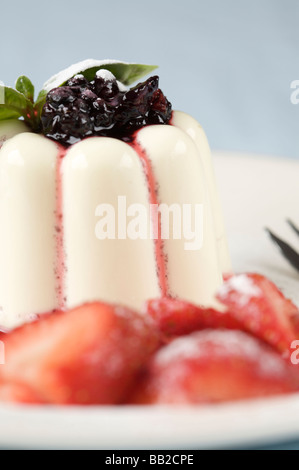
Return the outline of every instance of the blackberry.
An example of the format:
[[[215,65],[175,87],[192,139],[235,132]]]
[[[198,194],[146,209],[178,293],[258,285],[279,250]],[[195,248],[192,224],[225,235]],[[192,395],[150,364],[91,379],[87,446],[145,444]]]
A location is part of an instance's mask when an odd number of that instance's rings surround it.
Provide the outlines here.
[[[101,70],[97,72],[94,82],[95,93],[101,98],[107,101],[112,99],[116,97],[119,93],[119,88],[116,80],[114,76],[109,72],[105,70]]]
[[[82,75],[78,75],[67,81],[64,86],[51,90],[48,94],[41,114],[42,131],[46,136],[66,146],[71,145],[87,137],[94,136],[109,136],[125,140],[129,140],[133,133],[140,128],[152,124],[167,124],[171,120],[172,106],[159,88],[159,79],[156,75],[126,91],[120,90],[117,82],[114,76],[106,70],[99,70],[95,76],[94,80],[90,82]]]
[[[153,95],[153,98],[151,103],[151,107],[149,113],[149,119],[151,123],[161,124],[165,123],[165,118],[168,122],[171,119],[172,107],[170,103],[166,98],[160,89],[157,89]]]
[[[82,75],[77,75],[72,78],[68,80],[66,85],[69,87],[78,87],[82,89],[82,90],[89,87],[89,83],[87,79]]]

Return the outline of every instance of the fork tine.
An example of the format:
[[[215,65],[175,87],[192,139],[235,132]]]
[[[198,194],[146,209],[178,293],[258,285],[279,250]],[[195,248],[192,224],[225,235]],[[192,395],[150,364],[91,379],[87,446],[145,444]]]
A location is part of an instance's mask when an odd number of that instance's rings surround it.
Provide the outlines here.
[[[287,222],[296,234],[299,236],[299,228],[289,219],[287,219]]]
[[[266,229],[266,230],[270,236],[271,240],[276,243],[280,249],[283,255],[294,268],[298,271],[299,271],[299,253],[294,250],[291,246],[281,239],[275,235],[272,231],[267,228]]]

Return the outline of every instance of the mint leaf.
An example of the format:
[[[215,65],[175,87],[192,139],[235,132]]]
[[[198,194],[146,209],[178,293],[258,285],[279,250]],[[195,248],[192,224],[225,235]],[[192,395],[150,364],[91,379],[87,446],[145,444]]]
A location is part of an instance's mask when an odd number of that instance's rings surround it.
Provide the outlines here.
[[[20,92],[10,87],[5,86],[0,84],[0,120],[10,119],[15,118],[22,118],[29,124],[31,128],[36,129],[38,124],[34,110],[33,103]]]
[[[93,80],[97,71],[101,69],[105,69],[110,71],[116,78],[119,81],[125,85],[129,85],[156,69],[156,66],[145,65],[139,64],[134,64],[117,63],[113,64],[109,64],[98,67],[93,67],[86,70],[81,73],[91,82]]]
[[[157,68],[157,66],[123,62],[112,60],[105,60],[101,61],[89,59],[73,65],[52,77],[44,84],[43,89],[47,92],[54,88],[64,85],[68,80],[76,75],[81,74],[85,76],[89,81],[93,80],[97,71],[101,69],[106,69],[110,71],[115,75],[116,79],[125,85],[129,85],[145,75],[148,74]]]
[[[20,116],[20,114],[19,113],[12,110],[7,109],[3,108],[0,104],[0,121],[3,120],[14,119],[14,118],[18,119]]]
[[[37,99],[34,105],[34,109],[36,114],[37,119],[40,120],[40,118],[44,104],[45,104],[47,95],[49,93],[45,90],[42,90],[39,94]]]
[[[33,103],[34,99],[34,87],[30,79],[25,76],[22,76],[17,79],[15,86],[16,90],[23,94],[23,95]]]
[[[2,98],[0,105],[0,111],[2,116],[22,117],[26,118],[28,114],[32,111],[33,107],[32,103],[21,93],[14,89],[0,84],[0,90]]]

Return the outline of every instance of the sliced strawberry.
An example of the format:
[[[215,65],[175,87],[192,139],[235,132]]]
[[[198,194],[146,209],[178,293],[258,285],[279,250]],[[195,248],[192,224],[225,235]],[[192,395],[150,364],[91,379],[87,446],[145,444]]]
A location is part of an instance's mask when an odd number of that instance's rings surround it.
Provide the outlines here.
[[[152,317],[160,332],[168,338],[185,335],[198,330],[209,328],[216,328],[241,329],[241,323],[228,312],[222,312],[212,309],[203,308],[182,300],[168,298],[152,299],[147,302],[145,307],[146,313]]]
[[[236,275],[227,280],[220,289],[217,295],[218,300],[224,304],[230,312],[242,325],[242,329],[249,332],[270,344],[282,352],[288,352],[292,341],[296,339],[295,320],[299,316],[298,309],[290,300],[285,298],[281,291],[267,278],[258,274],[251,273]]]
[[[9,333],[0,335],[0,340],[4,342],[5,356],[5,364],[0,367],[0,388],[6,386],[6,390],[13,389],[14,383],[21,383],[34,393],[43,402],[54,404],[115,404],[121,401],[134,380],[137,371],[155,349],[158,343],[157,335],[151,322],[140,315],[126,308],[99,303],[93,303],[65,312],[59,312],[41,317],[37,321],[23,326]],[[9,392],[11,396],[17,399],[18,393]]]
[[[24,404],[46,404],[46,402],[38,395],[36,391],[24,384],[20,383],[4,383],[0,385],[0,402],[12,402]]]
[[[178,338],[159,350],[150,361],[130,399],[130,404],[186,404],[213,403],[283,394],[298,391],[299,387],[299,379],[289,363],[276,351],[264,343],[241,331],[217,330],[204,330],[190,335]]]

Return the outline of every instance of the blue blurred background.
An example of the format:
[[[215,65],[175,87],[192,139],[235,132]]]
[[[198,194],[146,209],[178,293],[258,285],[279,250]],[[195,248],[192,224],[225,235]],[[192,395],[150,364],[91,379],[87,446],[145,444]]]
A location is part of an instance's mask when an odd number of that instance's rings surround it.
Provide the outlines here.
[[[160,86],[176,108],[190,113],[199,120],[206,130],[212,148],[218,150],[239,151],[299,158],[299,141],[298,137],[299,106],[291,103],[291,82],[299,79],[298,59],[299,39],[299,0],[293,0],[154,0],[148,1],[138,0],[116,1],[90,0],[86,2],[71,0],[52,0],[45,9],[45,2],[27,0],[1,3],[1,39],[0,43],[1,61],[0,78],[7,85],[13,85],[18,75],[27,74],[39,89],[46,79],[72,63],[88,58],[104,59],[108,58],[159,65]]]

